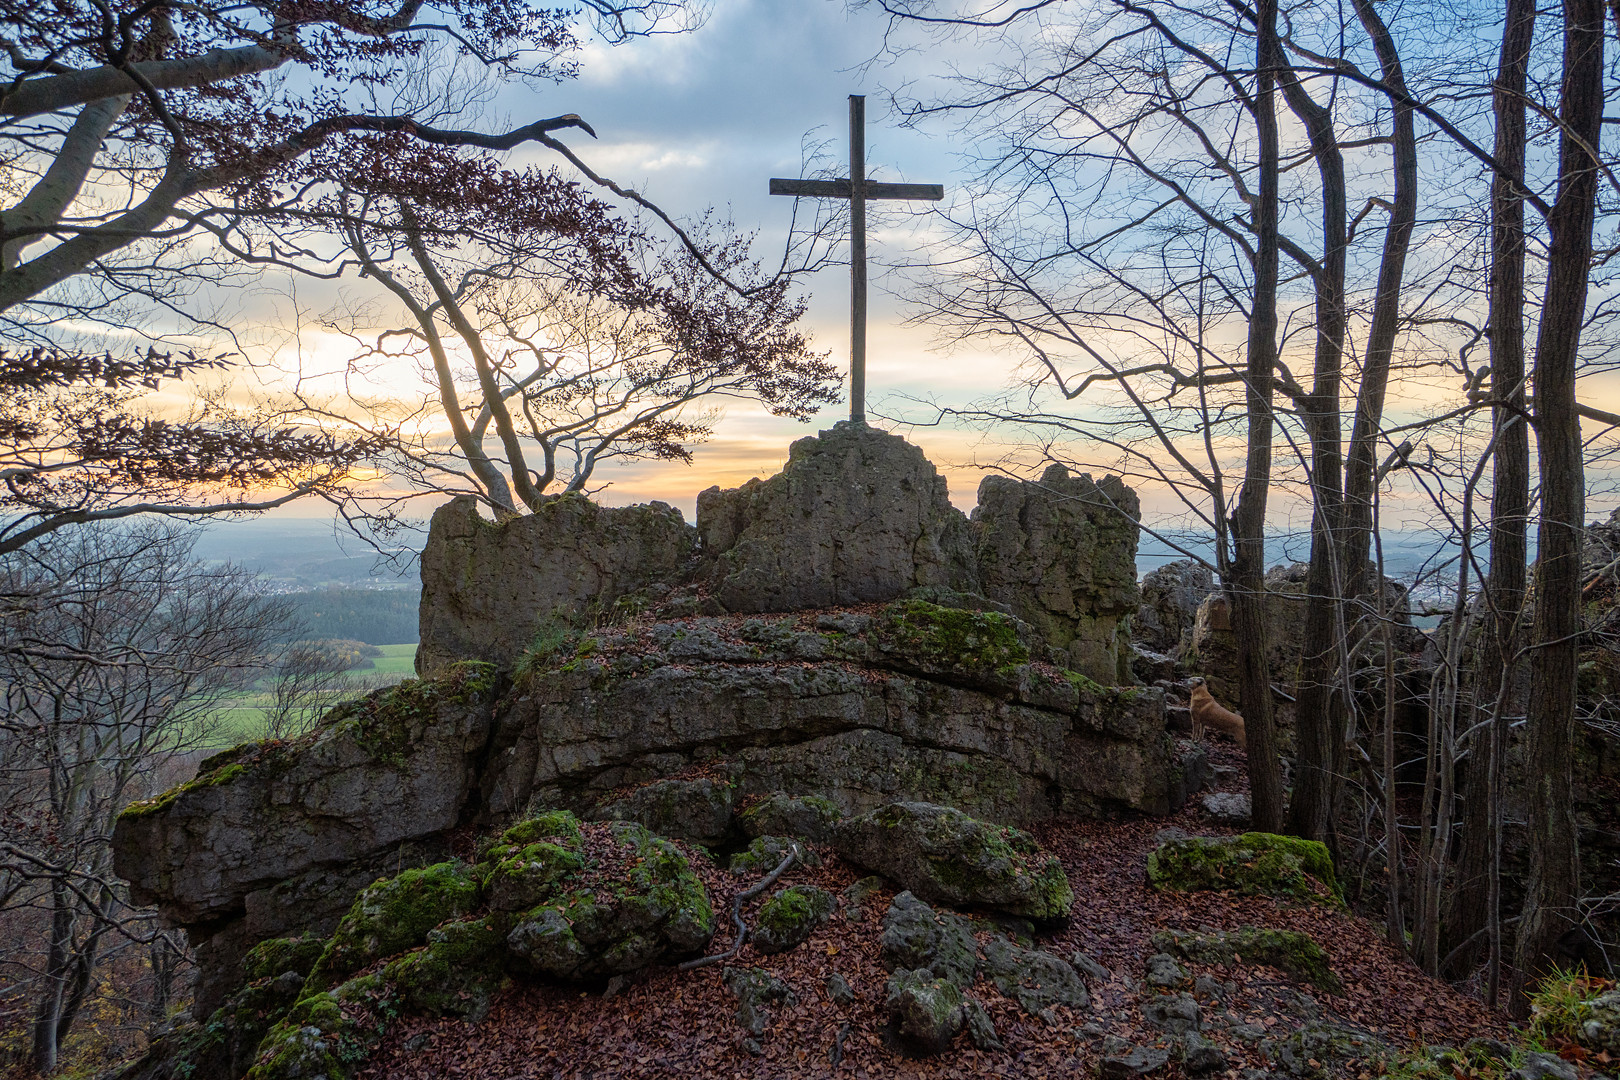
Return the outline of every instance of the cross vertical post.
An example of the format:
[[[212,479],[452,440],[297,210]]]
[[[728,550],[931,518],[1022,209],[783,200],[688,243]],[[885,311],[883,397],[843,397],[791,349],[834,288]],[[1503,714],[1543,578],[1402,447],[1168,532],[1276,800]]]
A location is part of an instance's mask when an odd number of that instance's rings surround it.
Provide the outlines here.
[[[867,286],[865,205],[868,199],[917,199],[937,201],[944,197],[943,185],[869,182],[866,178],[864,128],[864,95],[849,95],[850,177],[832,180],[785,179],[773,178],[769,181],[771,195],[843,198],[851,202],[851,371],[850,390],[852,422],[865,423],[865,383]]]
[[[851,421],[861,423],[865,422],[865,362],[866,340],[867,273],[866,264],[865,193],[864,95],[849,95],[849,120],[851,232],[851,378],[850,397]]]

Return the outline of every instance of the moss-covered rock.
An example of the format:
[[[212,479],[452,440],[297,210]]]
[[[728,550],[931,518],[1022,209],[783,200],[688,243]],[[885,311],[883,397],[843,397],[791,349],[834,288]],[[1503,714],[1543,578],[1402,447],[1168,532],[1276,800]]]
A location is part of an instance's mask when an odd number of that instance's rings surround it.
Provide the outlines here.
[[[985,671],[1026,663],[1030,658],[1027,647],[1019,640],[1017,620],[1001,613],[947,608],[915,598],[890,604],[874,622],[871,632],[876,647],[887,652],[899,653],[920,666]]]
[[[756,803],[739,816],[738,823],[745,835],[754,838],[770,835],[782,836],[822,843],[830,842],[837,824],[843,816],[838,807],[828,799],[818,796],[792,796],[776,792]]]
[[[1275,1071],[1296,1080],[1328,1080],[1332,1077],[1347,1075],[1347,1065],[1352,1062],[1377,1063],[1389,1054],[1389,1046],[1372,1033],[1359,1029],[1323,1022],[1312,1022],[1281,1037],[1265,1040],[1260,1048],[1273,1063]]]
[[[1330,854],[1322,843],[1267,833],[1253,832],[1231,837],[1190,837],[1168,840],[1147,856],[1148,881],[1155,889],[1182,892],[1214,890],[1342,904]]]
[[[1089,1004],[1089,995],[1082,979],[1071,965],[1059,958],[1041,950],[1023,947],[997,933],[984,946],[982,967],[1002,995],[1017,1002],[1031,1015],[1039,1015],[1055,1005],[1084,1010]]]
[[[722,970],[723,983],[738,1001],[736,1016],[737,1023],[751,1035],[758,1036],[764,1033],[770,1018],[766,1006],[775,1003],[791,1006],[797,1003],[796,995],[786,983],[762,968],[735,968],[727,966]]]
[[[785,837],[768,835],[757,837],[750,842],[748,848],[731,856],[728,867],[732,873],[742,875],[763,875],[775,869],[783,860],[790,850],[796,852],[798,864],[814,867],[821,865],[821,860],[813,851],[800,842]]]
[[[905,1048],[919,1055],[933,1055],[946,1051],[966,1022],[962,991],[952,980],[936,977],[929,969],[909,970],[895,971],[886,984],[886,1005],[893,1030]]]
[[[256,1062],[243,1080],[347,1080],[367,1057],[389,1026],[394,1006],[385,981],[376,975],[353,979],[330,990],[305,993],[267,1034],[257,1049]]]
[[[1055,919],[1068,915],[1074,898],[1064,870],[1056,858],[1041,850],[1032,837],[1020,830],[985,823],[952,808],[923,803],[893,803],[839,825],[834,845],[842,857],[898,882],[920,897],[960,906],[982,905],[1033,919]]]
[[[758,950],[767,954],[780,953],[803,944],[820,925],[828,920],[837,903],[832,894],[815,886],[802,884],[779,890],[761,906],[749,938]]]
[[[327,988],[375,962],[424,943],[429,931],[444,922],[470,912],[478,900],[478,888],[467,866],[458,862],[447,862],[405,871],[391,879],[382,880],[363,891],[340,922],[310,976],[311,988]]]
[[[326,940],[312,936],[290,938],[272,938],[261,942],[248,951],[243,961],[244,972],[248,980],[271,978],[291,971],[302,978],[308,976],[326,948]]]
[[[505,937],[488,917],[480,919],[452,922],[429,932],[427,944],[386,965],[380,975],[395,989],[401,1008],[439,1015],[454,1015],[477,1021],[487,1014],[491,997],[504,985]]]
[[[1319,944],[1307,934],[1297,931],[1249,926],[1245,926],[1229,931],[1202,933],[1159,931],[1152,936],[1155,946],[1167,952],[1178,954],[1195,963],[1210,965],[1230,963],[1240,956],[1245,962],[1269,965],[1331,993],[1342,993],[1342,984],[1330,967],[1328,957]]]
[[[678,848],[632,823],[585,824],[584,830],[601,830],[603,842],[582,869],[558,875],[534,907],[512,918],[505,942],[512,958],[523,970],[565,980],[597,980],[689,955],[701,949],[715,933],[715,918],[705,889]],[[507,849],[496,848],[492,855],[502,855]]]

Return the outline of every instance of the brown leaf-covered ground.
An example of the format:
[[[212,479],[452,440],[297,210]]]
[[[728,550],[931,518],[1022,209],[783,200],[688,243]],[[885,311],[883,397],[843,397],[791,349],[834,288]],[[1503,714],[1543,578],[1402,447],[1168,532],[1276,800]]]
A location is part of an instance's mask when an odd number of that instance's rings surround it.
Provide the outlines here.
[[[1344,996],[1331,996],[1293,982],[1275,969],[1242,965],[1191,969],[1220,981],[1225,1003],[1209,992],[1199,994],[1206,1018],[1227,1012],[1226,1022],[1282,1031],[1312,1016],[1366,1028],[1399,1045],[1456,1044],[1472,1036],[1503,1037],[1508,1025],[1483,1005],[1423,975],[1383,939],[1382,927],[1346,913],[1221,894],[1168,895],[1146,886],[1144,860],[1157,832],[1173,825],[1195,833],[1231,832],[1210,822],[1195,801],[1173,818],[1050,824],[1036,834],[1064,863],[1077,897],[1069,926],[1039,943],[1063,958],[1080,948],[1114,972],[1110,981],[1093,986],[1089,1011],[1058,1010],[1055,1024],[1026,1014],[982,979],[973,991],[993,1015],[1005,1052],[980,1052],[962,1035],[952,1054],[910,1061],[889,1049],[884,1038],[884,970],[879,961],[880,922],[892,892],[873,897],[859,922],[838,913],[803,946],[780,956],[762,956],[747,945],[734,963],[762,967],[789,983],[799,1002],[774,1008],[757,1057],[746,1051],[719,965],[686,973],[663,968],[646,974],[609,999],[598,992],[526,985],[507,990],[481,1024],[417,1017],[398,1022],[361,1075],[368,1080],[442,1080],[449,1078],[696,1077],[717,1080],[744,1077],[1030,1077],[1092,1075],[1108,1035],[1143,1044],[1156,1038],[1141,1020],[1142,977],[1153,931],[1265,925],[1308,932],[1323,946],[1346,988]],[[813,883],[836,893],[865,874],[826,853],[821,868],[795,866],[780,884]],[[723,921],[734,894],[752,884],[694,852],[693,860]],[[1258,1051],[1213,1024],[1207,1034],[1229,1054],[1228,1078],[1264,1064]],[[832,1003],[822,984],[834,972],[848,980],[858,997],[849,1007]],[[1226,745],[1211,748],[1216,763],[1236,764],[1242,756]],[[712,953],[730,947],[732,927],[724,926],[710,946]]]

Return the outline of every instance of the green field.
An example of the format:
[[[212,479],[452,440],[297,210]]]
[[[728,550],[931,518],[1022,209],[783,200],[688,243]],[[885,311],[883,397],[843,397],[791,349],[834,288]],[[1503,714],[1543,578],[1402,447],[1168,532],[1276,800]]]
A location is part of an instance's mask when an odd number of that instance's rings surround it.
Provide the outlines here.
[[[205,740],[205,748],[213,750],[223,749],[265,737],[265,708],[270,702],[270,689],[262,688],[232,694],[224,705],[213,713]],[[381,645],[382,655],[371,659],[371,666],[352,669],[348,672],[350,683],[344,697],[357,697],[379,687],[389,685],[414,676],[414,662],[417,644]]]

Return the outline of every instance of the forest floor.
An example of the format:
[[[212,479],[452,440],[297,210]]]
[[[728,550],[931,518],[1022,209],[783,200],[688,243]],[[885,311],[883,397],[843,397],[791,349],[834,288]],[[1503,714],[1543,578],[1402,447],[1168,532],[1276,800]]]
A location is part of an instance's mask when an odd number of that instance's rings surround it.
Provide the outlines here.
[[[1038,941],[1038,946],[1063,958],[1080,949],[1111,971],[1108,981],[1090,980],[1089,1010],[1054,1009],[1050,1022],[1027,1014],[982,978],[972,991],[991,1013],[1005,1051],[980,1051],[962,1034],[951,1052],[929,1059],[904,1058],[886,1040],[885,971],[878,958],[882,918],[894,893],[886,891],[866,902],[859,922],[837,913],[802,947],[769,957],[746,945],[734,965],[763,968],[790,985],[798,1003],[775,1005],[757,1055],[747,1050],[719,964],[687,973],[655,968],[612,996],[551,987],[517,986],[504,992],[481,1023],[421,1017],[401,1019],[359,1075],[367,1080],[629,1077],[864,1077],[1095,1076],[1099,1060],[1129,1045],[1165,1045],[1165,1036],[1145,1023],[1140,1005],[1160,991],[1142,982],[1153,932],[1265,926],[1307,932],[1323,947],[1345,988],[1341,996],[1320,992],[1268,967],[1239,963],[1216,967],[1188,965],[1207,1026],[1204,1034],[1227,1054],[1229,1079],[1267,1065],[1257,1032],[1278,1036],[1313,1020],[1363,1029],[1397,1049],[1460,1044],[1474,1037],[1505,1039],[1511,1032],[1503,1016],[1420,972],[1386,940],[1382,926],[1343,911],[1219,893],[1165,894],[1148,888],[1144,860],[1165,828],[1206,835],[1241,831],[1212,822],[1196,798],[1171,818],[1056,823],[1034,830],[1042,843],[1063,861],[1076,897],[1068,925]],[[824,850],[822,867],[795,866],[780,884],[812,883],[836,893],[865,875]],[[718,914],[729,911],[732,896],[752,884],[699,854],[693,856]],[[1215,790],[1244,791],[1241,752],[1223,742],[1209,749],[1226,780]],[[844,977],[856,993],[851,1005],[835,1004],[823,987],[832,973]],[[725,925],[710,946],[711,953],[729,948],[732,929]],[[1175,1080],[1183,1074],[1174,1060],[1154,1076]],[[1350,1066],[1350,1077],[1371,1076],[1375,1067]]]

